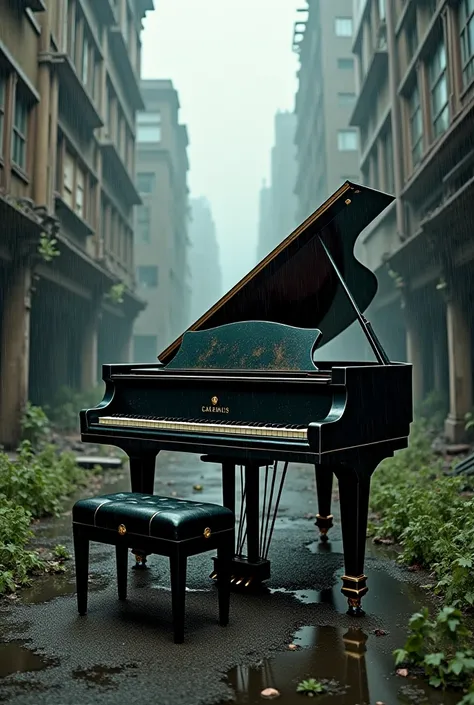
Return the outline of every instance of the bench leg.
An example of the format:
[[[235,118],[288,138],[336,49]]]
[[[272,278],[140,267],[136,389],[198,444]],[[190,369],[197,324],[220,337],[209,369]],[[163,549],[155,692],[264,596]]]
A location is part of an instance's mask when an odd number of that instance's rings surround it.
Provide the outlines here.
[[[75,526],[73,527],[74,549],[75,561],[76,583],[78,613],[82,616],[87,613],[88,585],[89,563],[89,539],[83,536],[79,528]]]
[[[174,643],[183,643],[184,639],[185,607],[186,574],[187,564],[187,556],[178,550],[175,554],[170,557],[170,571],[172,599],[172,610],[174,634]]]
[[[230,585],[232,565],[232,559],[234,552],[234,535],[227,539],[218,547],[217,552],[219,571],[217,585],[218,589],[219,623],[222,626],[226,626],[229,621],[230,595]]]
[[[127,579],[128,557],[128,547],[116,545],[116,562],[117,578],[118,594],[119,600],[126,600],[127,596]]]

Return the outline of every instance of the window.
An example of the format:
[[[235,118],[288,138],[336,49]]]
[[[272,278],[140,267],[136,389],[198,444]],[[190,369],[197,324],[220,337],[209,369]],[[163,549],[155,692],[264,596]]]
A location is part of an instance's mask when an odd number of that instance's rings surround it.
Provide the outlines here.
[[[3,154],[3,135],[4,121],[5,107],[6,85],[6,77],[0,73],[0,156],[4,155]]]
[[[386,17],[386,15],[385,0],[378,0],[378,4],[379,18],[381,21],[385,21]]]
[[[78,215],[82,218],[84,217],[84,191],[85,175],[83,171],[78,168],[76,175],[76,189],[75,210]]]
[[[139,193],[148,194],[152,192],[154,187],[155,179],[155,173],[142,173],[137,173],[137,188]]]
[[[352,22],[352,18],[348,17],[336,17],[335,20],[335,30],[336,36],[341,37],[352,37],[353,29]]]
[[[372,187],[378,189],[380,188],[379,158],[378,149],[375,145],[372,156]]]
[[[356,151],[358,147],[357,133],[356,130],[338,130],[337,140],[338,150],[341,151]]]
[[[157,353],[157,336],[153,335],[134,335],[134,359],[136,362],[143,363],[152,362],[156,361]]]
[[[137,271],[138,279],[139,284],[143,287],[148,288],[154,288],[158,286],[158,266],[139,266]]]
[[[356,94],[354,93],[338,93],[338,99],[339,105],[351,105],[355,102]]]
[[[158,112],[142,112],[137,114],[137,142],[161,142],[161,114]]]
[[[150,208],[147,206],[140,206],[137,210],[137,235],[141,242],[150,243]]]
[[[393,149],[392,134],[390,130],[383,138],[384,167],[385,169],[385,190],[389,193],[394,193],[394,168]]]
[[[406,35],[407,53],[407,63],[409,63],[413,57],[418,45],[418,38],[417,17],[416,13],[414,13],[410,22],[407,23]]]
[[[409,100],[410,131],[411,141],[412,167],[415,167],[420,161],[423,151],[423,126],[419,92],[417,84],[416,85]]]
[[[82,82],[86,85],[88,84],[89,64],[89,45],[88,41],[86,37],[84,37],[82,58],[81,75]]]
[[[73,209],[74,174],[74,160],[71,154],[66,151],[64,157],[64,167],[63,190],[63,197],[66,203]]]
[[[337,65],[338,69],[345,70],[353,70],[354,68],[354,60],[351,58],[338,58],[337,61]]]
[[[28,110],[17,91],[15,100],[12,141],[12,162],[22,169],[26,169],[26,150],[27,134]]]
[[[460,15],[459,19],[462,69],[463,71],[464,84],[467,86],[474,77],[474,0],[462,0],[460,7]]]
[[[448,91],[447,82],[446,59],[446,51],[443,41],[438,46],[436,51],[429,64],[428,68],[431,97],[431,113],[434,135],[435,138],[447,130],[449,123]]]

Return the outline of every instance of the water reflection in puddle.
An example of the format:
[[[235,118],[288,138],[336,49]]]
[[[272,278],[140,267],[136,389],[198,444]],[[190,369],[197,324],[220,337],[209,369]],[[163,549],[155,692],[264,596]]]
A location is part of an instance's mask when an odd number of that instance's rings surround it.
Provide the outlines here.
[[[12,674],[43,670],[56,664],[55,660],[46,658],[30,650],[20,641],[6,643],[0,644],[0,678],[4,678]]]
[[[261,691],[267,688],[275,688],[281,693],[276,701],[281,705],[294,705],[298,702],[305,703],[303,696],[296,694],[297,685],[302,679],[313,678],[320,681],[334,681],[337,685],[333,692],[318,696],[317,701],[323,705],[368,705],[379,701],[391,705],[413,704],[454,705],[459,701],[459,695],[438,693],[422,682],[410,679],[402,679],[393,673],[393,659],[390,654],[384,654],[377,648],[375,636],[369,636],[357,628],[345,630],[333,627],[307,625],[299,629],[294,635],[293,642],[299,649],[276,654],[274,658],[265,660],[259,667],[236,666],[228,675],[228,681],[235,693],[235,704],[257,705],[262,703]]]

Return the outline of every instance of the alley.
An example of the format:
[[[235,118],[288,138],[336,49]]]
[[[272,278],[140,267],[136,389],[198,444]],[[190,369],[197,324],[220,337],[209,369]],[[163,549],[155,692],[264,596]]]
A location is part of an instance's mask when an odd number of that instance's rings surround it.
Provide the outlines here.
[[[66,576],[50,577],[26,591],[18,602],[3,601],[1,605],[0,682],[0,701],[16,705],[81,705],[116,703],[157,703],[161,705],[262,702],[260,691],[271,686],[281,691],[280,704],[295,703],[297,682],[309,677],[336,681],[334,695],[327,696],[334,705],[350,705],[379,702],[394,704],[410,696],[423,703],[423,685],[395,676],[392,651],[403,643],[408,618],[427,598],[417,586],[419,575],[402,569],[369,543],[366,563],[369,591],[363,603],[368,615],[359,621],[345,615],[346,602],[339,589],[343,563],[337,501],[334,505],[335,521],[328,545],[319,544],[313,518],[316,511],[314,471],[311,467],[292,465],[289,471],[270,554],[272,571],[268,595],[232,595],[230,625],[224,629],[217,625],[216,591],[209,579],[211,552],[189,560],[186,636],[184,645],[173,645],[171,630],[171,605],[166,560],[151,556],[148,571],[130,571],[129,600],[123,605],[116,600],[113,549],[96,545],[92,551],[89,613],[85,619],[77,616],[71,561]],[[156,493],[221,502],[220,476],[215,466],[198,462],[193,456],[164,453],[158,457]],[[44,545],[63,543],[72,551],[69,514],[58,519],[42,522],[36,539]],[[129,488],[127,472],[117,481],[104,487],[104,492]],[[431,692],[429,703],[457,702]],[[290,643],[296,644],[297,650],[287,650]],[[196,492],[193,485],[202,485],[202,491]],[[388,633],[377,637],[375,629]]]

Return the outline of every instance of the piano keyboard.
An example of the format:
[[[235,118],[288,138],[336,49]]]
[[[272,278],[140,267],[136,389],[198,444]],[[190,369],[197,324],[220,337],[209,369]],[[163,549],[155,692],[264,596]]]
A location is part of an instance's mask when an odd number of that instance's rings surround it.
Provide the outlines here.
[[[299,440],[307,440],[307,427],[302,425],[268,424],[256,422],[247,422],[243,423],[234,421],[210,422],[200,419],[185,421],[178,418],[163,418],[128,416],[116,415],[99,417],[99,425],[158,430],[165,431],[180,431],[198,433],[280,438]]]

